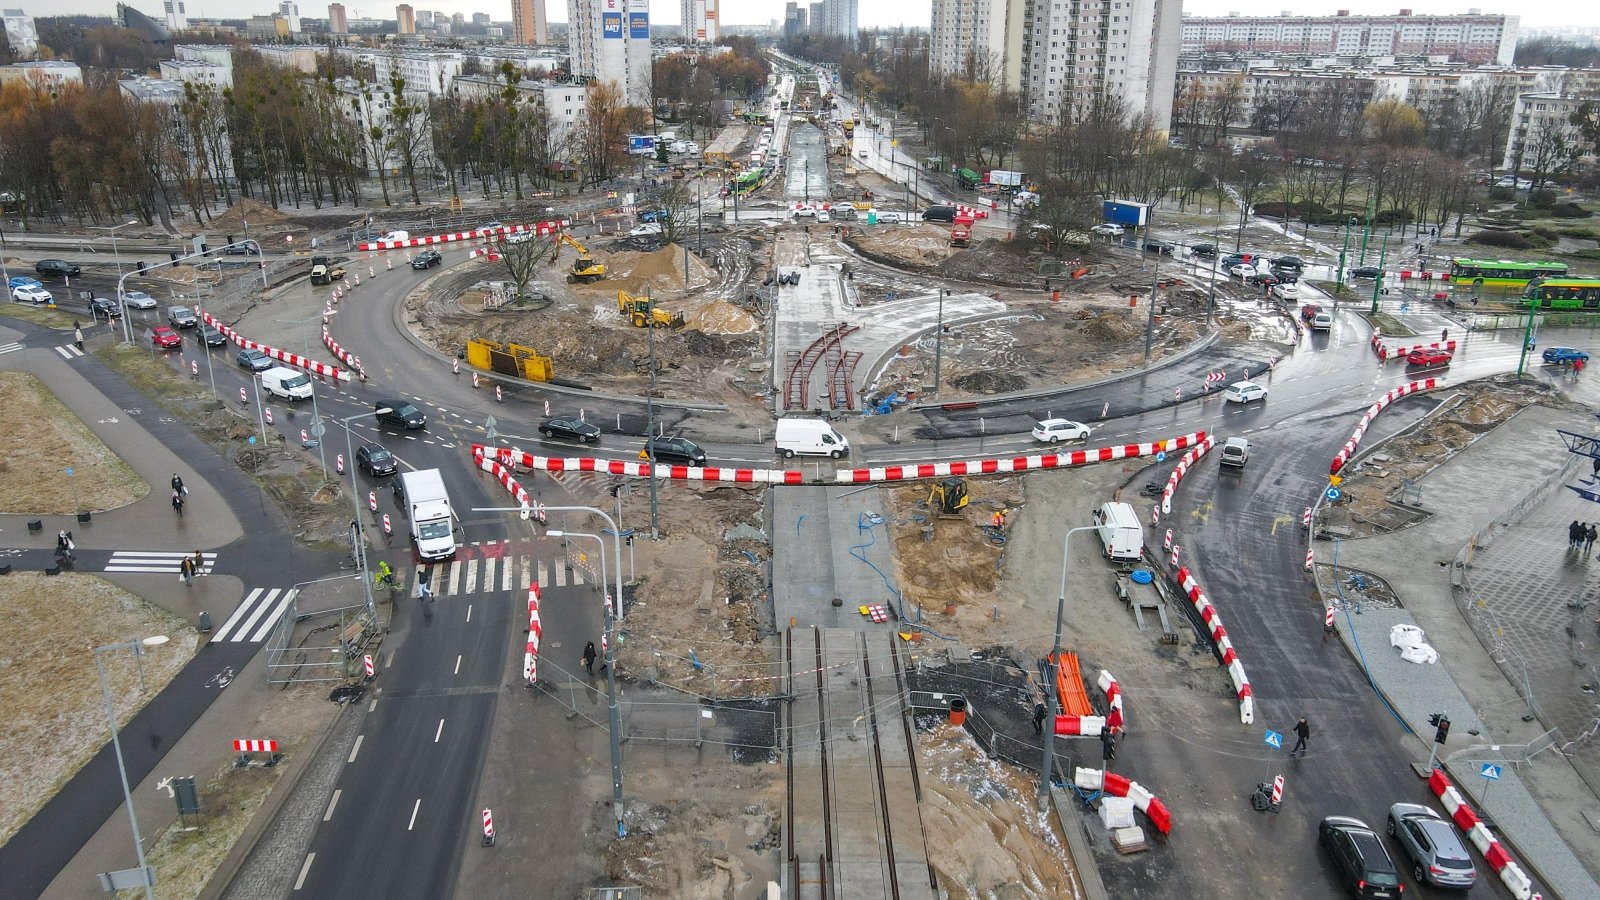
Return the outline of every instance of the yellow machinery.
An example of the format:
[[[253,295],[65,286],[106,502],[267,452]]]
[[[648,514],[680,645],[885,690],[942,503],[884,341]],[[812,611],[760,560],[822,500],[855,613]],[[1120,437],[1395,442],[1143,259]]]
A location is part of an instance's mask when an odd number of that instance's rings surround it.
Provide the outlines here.
[[[554,373],[551,358],[538,355],[532,348],[512,343],[504,345],[485,339],[471,339],[466,346],[466,358],[469,365],[476,368],[532,381],[548,382]]]
[[[928,507],[942,517],[961,517],[969,502],[967,486],[964,479],[952,477],[933,484],[928,499]]]
[[[685,322],[682,313],[663,310],[656,306],[649,297],[636,297],[620,289],[617,296],[619,312],[630,321],[634,327],[658,327],[675,328],[682,327]]]
[[[587,247],[567,233],[562,231],[559,242],[572,246],[579,255],[566,277],[567,283],[580,282],[586,283],[606,278],[606,268],[604,264],[596,261],[591,258]],[[556,250],[559,254],[559,243]]]

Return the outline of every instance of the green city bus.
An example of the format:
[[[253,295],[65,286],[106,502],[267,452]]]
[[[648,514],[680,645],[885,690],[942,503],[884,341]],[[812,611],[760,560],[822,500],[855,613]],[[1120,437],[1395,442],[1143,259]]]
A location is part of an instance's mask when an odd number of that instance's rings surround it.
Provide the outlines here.
[[[1452,282],[1481,286],[1521,289],[1530,281],[1536,278],[1564,278],[1568,273],[1568,267],[1565,263],[1545,261],[1525,262],[1497,260],[1453,259],[1450,268],[1450,277]]]
[[[1523,305],[1530,306],[1537,301],[1541,309],[1590,310],[1600,310],[1600,278],[1553,278],[1546,280],[1535,280],[1530,282],[1522,293]]]

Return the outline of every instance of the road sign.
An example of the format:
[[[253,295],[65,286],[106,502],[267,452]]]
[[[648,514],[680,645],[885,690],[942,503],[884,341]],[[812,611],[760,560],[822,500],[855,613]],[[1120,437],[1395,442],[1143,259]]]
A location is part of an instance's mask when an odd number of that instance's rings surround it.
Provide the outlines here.
[[[247,442],[248,444],[253,446],[256,442],[256,436],[252,435],[248,437]]]
[[[1486,779],[1493,781],[1500,780],[1502,775],[1502,767],[1498,765],[1486,763],[1480,768],[1480,775]]]
[[[1164,451],[1156,452],[1155,459],[1158,462],[1164,462],[1166,458],[1166,454]]]
[[[1341,491],[1335,487],[1329,487],[1325,492],[1326,498],[1330,501],[1338,501],[1342,495]]]
[[[1329,481],[1331,486],[1337,486],[1342,483],[1342,476],[1334,475],[1330,475]]]
[[[1283,736],[1279,733],[1275,732],[1270,729],[1265,730],[1264,742],[1269,746],[1275,749],[1280,749],[1283,742]]]

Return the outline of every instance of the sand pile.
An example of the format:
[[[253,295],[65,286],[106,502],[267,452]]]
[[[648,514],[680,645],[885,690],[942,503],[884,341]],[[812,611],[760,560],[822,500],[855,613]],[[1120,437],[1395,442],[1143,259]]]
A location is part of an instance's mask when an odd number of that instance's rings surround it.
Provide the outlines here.
[[[259,201],[248,198],[242,198],[222,214],[214,217],[209,227],[226,230],[230,229],[242,230],[246,222],[253,227],[269,227],[283,224],[289,220],[290,216]]]
[[[612,292],[619,288],[637,295],[649,294],[656,297],[704,289],[715,282],[716,272],[691,253],[688,257],[688,277],[686,282],[684,266],[685,256],[683,248],[675,244],[669,244],[654,252],[623,251],[604,255],[603,260],[607,267],[607,280],[590,285],[608,287]]]
[[[686,327],[708,333],[731,334],[742,334],[754,332],[757,327],[757,322],[751,315],[742,309],[724,300],[714,299],[707,302],[682,308],[685,316]]]

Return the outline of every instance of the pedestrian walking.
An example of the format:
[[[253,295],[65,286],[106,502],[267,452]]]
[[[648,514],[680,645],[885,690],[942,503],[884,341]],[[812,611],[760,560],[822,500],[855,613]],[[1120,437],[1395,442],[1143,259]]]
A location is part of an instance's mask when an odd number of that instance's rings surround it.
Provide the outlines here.
[[[1291,750],[1291,754],[1298,752],[1303,755],[1307,747],[1307,742],[1310,734],[1310,730],[1306,717],[1301,717],[1298,721],[1293,730],[1297,737],[1296,743]]]
[[[1574,360],[1573,365],[1574,379],[1581,373],[1586,364],[1583,359],[1581,358]]]
[[[1577,547],[1586,531],[1581,524],[1575,519],[1569,526],[1569,549],[1573,549]],[[1600,472],[1600,459],[1596,459],[1597,472]]]
[[[434,595],[428,584],[428,574],[426,570],[419,568],[417,577],[418,593],[419,600],[426,602],[434,600]]]
[[[202,570],[204,562],[203,555],[200,550],[196,549],[191,557],[193,570],[196,575],[202,574]]]
[[[194,573],[194,565],[191,558],[185,556],[180,563],[180,579],[186,584],[191,584]]]
[[[588,675],[594,675],[593,665],[597,654],[594,642],[587,642],[582,654],[582,661]]]
[[[1043,725],[1046,715],[1046,708],[1044,703],[1040,702],[1035,705],[1032,718],[1034,730],[1036,734],[1043,734]]]
[[[180,475],[174,472],[170,484],[173,493],[186,496],[188,492],[184,483]]]
[[[1591,523],[1586,528],[1583,541],[1583,550],[1585,559],[1589,557],[1597,537],[1600,537],[1600,531],[1595,524]]]
[[[58,534],[58,541],[56,555],[71,563],[75,558],[74,553],[75,547],[71,532],[62,529]]]
[[[1600,477],[1600,456],[1598,456],[1593,459],[1592,466],[1592,475],[1596,477]]]
[[[184,500],[182,494],[175,490],[172,495],[171,502],[172,507],[179,517],[182,517],[183,513]]]
[[[81,351],[83,348],[83,334],[81,328],[75,324],[74,331],[74,341],[77,349]]]

